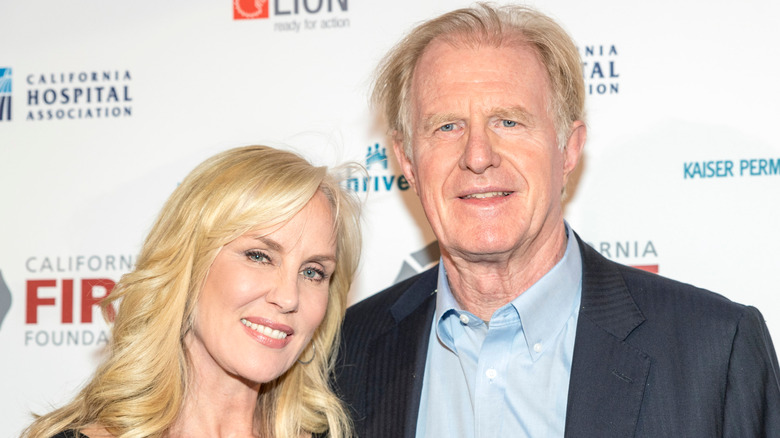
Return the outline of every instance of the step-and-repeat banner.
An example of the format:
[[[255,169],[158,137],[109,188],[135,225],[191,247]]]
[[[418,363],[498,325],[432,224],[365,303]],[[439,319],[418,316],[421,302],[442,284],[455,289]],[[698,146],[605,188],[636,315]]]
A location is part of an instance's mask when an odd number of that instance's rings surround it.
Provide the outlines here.
[[[372,71],[382,55],[415,23],[469,3],[461,0],[235,0],[100,2],[92,0],[42,1],[4,0],[0,5],[0,341],[0,436],[16,436],[31,419],[31,412],[45,412],[72,396],[99,362],[110,332],[95,305],[134,264],[141,242],[167,196],[197,163],[223,149],[250,144],[266,144],[292,149],[321,165],[357,160],[368,168],[368,176],[348,182],[365,199],[364,258],[352,295],[352,303],[433,264],[439,256],[415,196],[399,170],[384,132],[366,103]],[[779,2],[768,0],[705,3],[692,0],[659,0],[653,2],[538,0],[529,3],[560,20],[578,43],[588,95],[589,140],[565,214],[574,229],[606,257],[719,292],[736,301],[759,307],[776,341],[780,341],[779,255],[780,141],[777,134],[780,117]]]

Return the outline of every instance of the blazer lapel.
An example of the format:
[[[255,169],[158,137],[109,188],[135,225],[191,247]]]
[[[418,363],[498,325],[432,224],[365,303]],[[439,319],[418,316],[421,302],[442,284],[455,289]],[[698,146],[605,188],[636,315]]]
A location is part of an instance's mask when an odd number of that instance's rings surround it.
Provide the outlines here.
[[[438,269],[434,268],[426,273],[408,289],[390,309],[395,324],[375,339],[366,352],[368,374],[366,384],[366,406],[371,407],[372,411],[366,413],[365,432],[367,437],[414,437],[421,394],[429,336],[435,305],[435,293]]]
[[[629,334],[644,321],[644,317],[632,298],[622,277],[614,264],[605,259],[577,237],[583,258],[582,300],[575,341],[567,408],[565,438],[597,436],[601,438],[634,436],[641,404],[650,367],[650,358],[643,352],[625,342]]]

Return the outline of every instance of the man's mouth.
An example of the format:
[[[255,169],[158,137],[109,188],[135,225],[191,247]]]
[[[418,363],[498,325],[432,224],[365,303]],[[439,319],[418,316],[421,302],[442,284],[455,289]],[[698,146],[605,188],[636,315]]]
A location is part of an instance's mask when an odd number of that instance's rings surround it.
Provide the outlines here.
[[[496,191],[494,192],[476,193],[461,197],[461,199],[480,199],[496,197],[505,197],[511,194],[511,192],[501,191]]]

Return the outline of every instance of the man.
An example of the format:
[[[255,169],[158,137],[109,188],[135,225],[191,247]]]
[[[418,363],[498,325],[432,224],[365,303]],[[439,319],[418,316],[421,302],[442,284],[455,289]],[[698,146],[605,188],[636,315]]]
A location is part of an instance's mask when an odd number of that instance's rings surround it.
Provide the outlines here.
[[[584,87],[577,50],[569,36],[553,20],[528,8],[479,6],[449,13],[418,26],[387,56],[379,72],[373,97],[386,114],[402,170],[417,194],[440,245],[441,263],[435,268],[396,285],[348,309],[336,383],[352,410],[357,432],[362,437],[780,437],[780,388],[776,355],[762,317],[756,309],[733,303],[719,295],[610,262],[583,243],[564,221],[561,202],[567,179],[578,163],[585,143]]]

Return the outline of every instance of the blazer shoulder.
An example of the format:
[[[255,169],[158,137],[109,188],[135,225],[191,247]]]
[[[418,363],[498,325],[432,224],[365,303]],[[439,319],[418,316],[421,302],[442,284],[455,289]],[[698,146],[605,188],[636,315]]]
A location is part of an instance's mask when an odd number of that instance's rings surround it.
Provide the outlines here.
[[[663,310],[671,306],[675,307],[678,314],[687,311],[694,312],[696,316],[707,317],[726,318],[736,322],[749,312],[749,306],[735,302],[718,293],[679,281],[664,277],[660,275],[621,265],[619,269],[631,294],[639,306],[644,309],[658,307]]]
[[[411,310],[421,303],[428,294],[434,290],[438,275],[438,265],[428,270],[404,280],[360,301],[347,309],[345,320],[345,326],[362,323],[368,320],[374,320],[385,315],[390,316],[391,312],[395,310],[403,316],[404,310]]]
[[[620,287],[621,283],[625,287],[636,304],[643,313],[651,312],[655,309],[667,311],[672,308],[688,311],[706,317],[702,312],[707,311],[714,312],[709,315],[721,318],[726,317],[735,321],[741,318],[747,310],[748,306],[734,302],[722,295],[705,289],[660,275],[617,263],[604,257],[591,247],[583,242],[581,246],[583,257],[584,281],[590,287],[603,287],[607,285]]]

